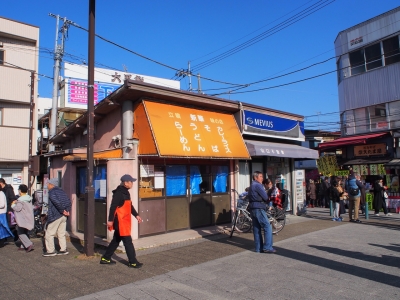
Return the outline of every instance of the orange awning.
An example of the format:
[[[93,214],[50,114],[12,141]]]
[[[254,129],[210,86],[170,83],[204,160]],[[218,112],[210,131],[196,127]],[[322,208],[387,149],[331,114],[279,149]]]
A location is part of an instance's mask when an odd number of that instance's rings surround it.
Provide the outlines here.
[[[122,158],[122,150],[120,147],[119,149],[115,149],[98,152],[94,152],[93,159],[97,159],[98,160],[103,159],[118,158]],[[73,154],[62,157],[64,161],[78,161],[87,160],[87,154],[85,153],[75,153],[77,154]]]
[[[135,122],[135,134],[139,139],[138,155],[154,154],[158,153],[159,157],[177,157],[212,158],[241,159],[250,159],[250,155],[244,142],[233,115],[182,107],[168,104],[152,102],[147,100],[143,102],[143,107],[148,119],[148,125],[143,124],[143,117],[140,124]],[[138,116],[142,116],[141,110],[141,106],[134,112]]]

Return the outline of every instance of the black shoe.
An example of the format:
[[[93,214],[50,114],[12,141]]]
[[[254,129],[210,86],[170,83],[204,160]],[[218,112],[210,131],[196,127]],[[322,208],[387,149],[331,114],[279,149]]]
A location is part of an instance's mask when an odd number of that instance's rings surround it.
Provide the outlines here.
[[[354,221],[357,223],[363,223],[358,219]]]
[[[264,250],[263,253],[273,254],[277,252],[275,249],[270,249],[272,250]]]
[[[48,257],[55,256],[58,254],[56,252],[52,252],[48,253],[50,252],[46,252],[41,255],[44,257]]]
[[[66,255],[70,253],[66,250],[64,251],[59,251],[58,250],[57,255]]]
[[[143,265],[143,263],[137,262],[135,263],[129,263],[128,266],[130,268],[134,268],[138,269],[142,267]]]
[[[108,260],[103,257],[102,257],[100,261],[100,264],[104,264],[109,265],[116,264],[116,262],[110,259],[111,260]]]
[[[348,220],[351,222],[356,222],[356,220],[352,219]]]

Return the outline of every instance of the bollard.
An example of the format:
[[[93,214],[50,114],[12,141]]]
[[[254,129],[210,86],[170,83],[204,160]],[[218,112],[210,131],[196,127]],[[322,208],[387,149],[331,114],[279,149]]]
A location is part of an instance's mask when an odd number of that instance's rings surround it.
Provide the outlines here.
[[[331,218],[333,215],[333,202],[334,201],[330,200],[330,214]]]
[[[365,219],[368,220],[369,218],[369,207],[368,203],[366,203],[365,208]]]

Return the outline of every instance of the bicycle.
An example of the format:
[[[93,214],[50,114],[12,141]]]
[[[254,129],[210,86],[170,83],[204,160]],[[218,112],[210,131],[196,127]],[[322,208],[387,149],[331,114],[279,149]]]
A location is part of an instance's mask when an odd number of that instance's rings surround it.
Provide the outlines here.
[[[246,199],[247,197],[240,196],[240,195],[235,189],[231,189],[238,195],[238,200],[235,213],[232,219],[232,225],[231,230],[230,237],[232,237],[235,230],[239,232],[244,233],[249,232],[252,228],[252,221],[250,213],[247,209],[249,203]],[[272,229],[272,233],[277,235],[283,229],[286,224],[286,214],[285,210],[275,207],[270,208],[272,209],[267,209],[266,213],[270,221]]]
[[[230,190],[233,191],[238,195],[238,199],[235,213],[232,219],[232,222],[231,233],[230,237],[232,237],[233,233],[235,230],[242,233],[245,233],[250,231],[252,227],[252,220],[250,214],[250,213],[247,209],[247,207],[249,203],[246,198],[248,197],[244,196],[240,196],[240,194],[234,189]]]

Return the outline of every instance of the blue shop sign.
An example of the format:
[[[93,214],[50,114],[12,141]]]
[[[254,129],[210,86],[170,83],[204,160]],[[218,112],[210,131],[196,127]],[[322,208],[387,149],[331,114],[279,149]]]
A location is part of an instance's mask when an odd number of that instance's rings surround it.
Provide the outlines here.
[[[287,119],[275,116],[267,115],[250,111],[243,111],[244,115],[244,131],[248,133],[254,133],[277,136],[298,138],[304,135],[304,122],[295,120]]]

